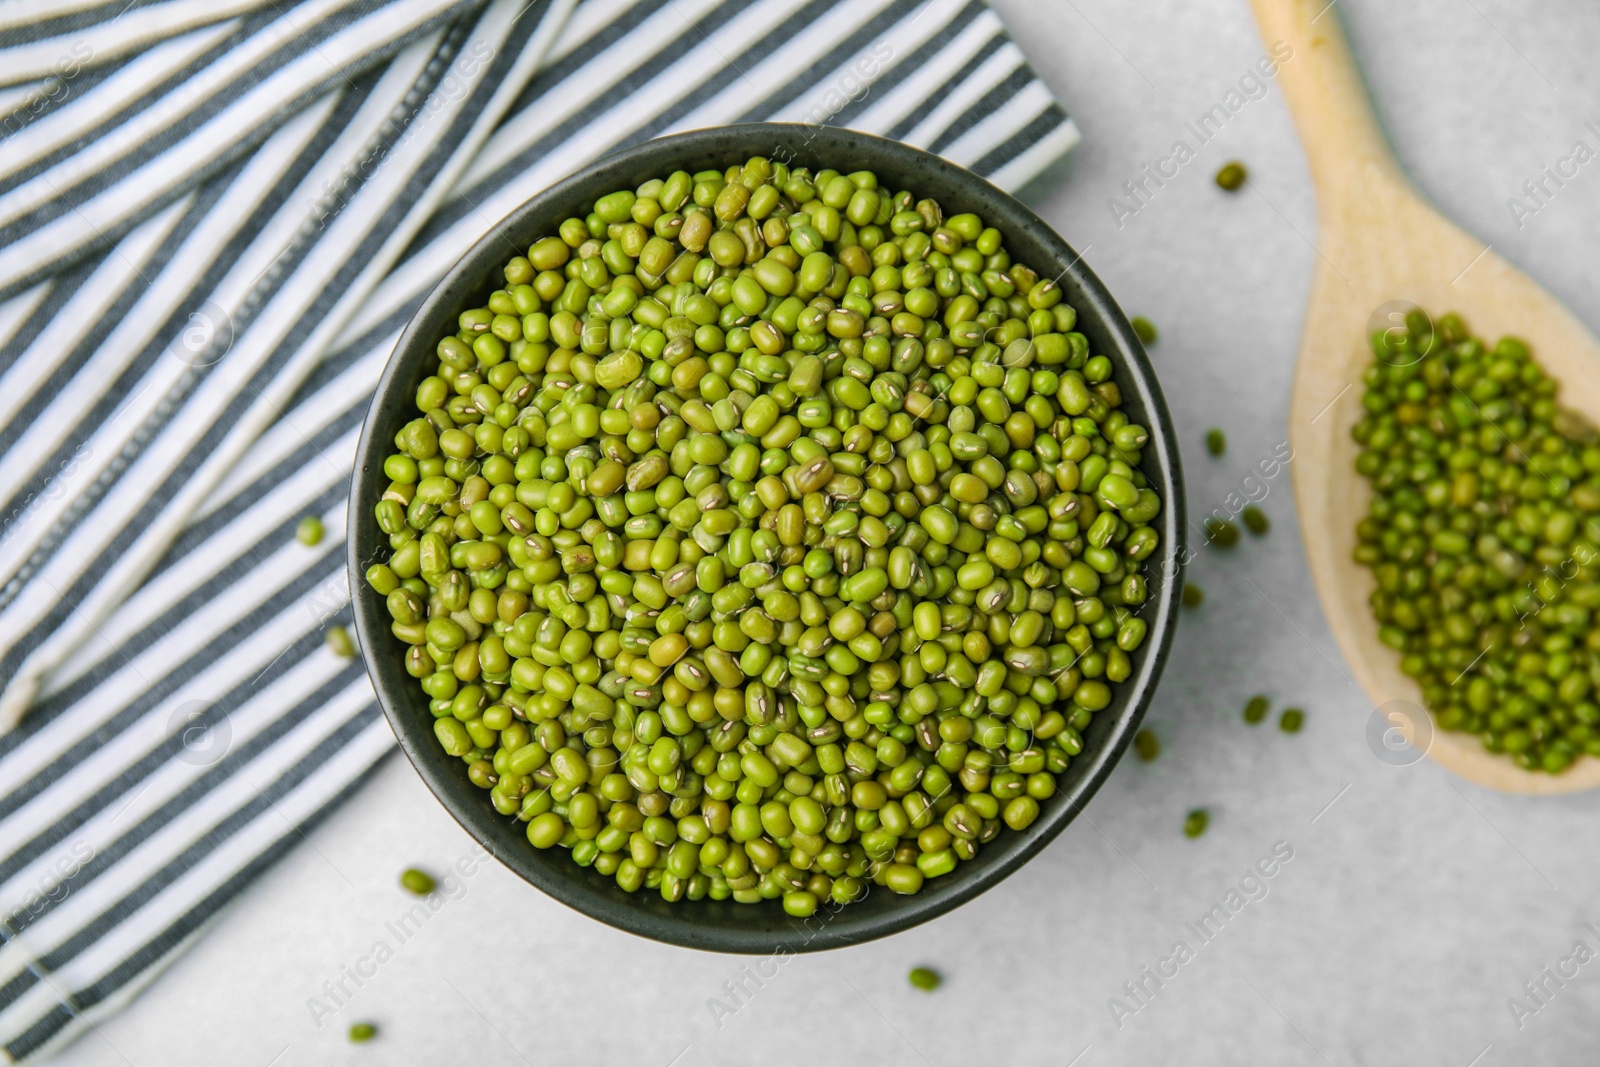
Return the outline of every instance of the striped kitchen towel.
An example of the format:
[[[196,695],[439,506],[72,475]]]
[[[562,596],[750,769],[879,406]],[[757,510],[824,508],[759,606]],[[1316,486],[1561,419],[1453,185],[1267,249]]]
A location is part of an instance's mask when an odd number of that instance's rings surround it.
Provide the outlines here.
[[[362,668],[328,650],[323,631],[349,621],[341,545],[349,475],[364,409],[401,328],[443,271],[501,216],[557,179],[620,146],[683,129],[741,121],[786,120],[849,126],[926,147],[1014,189],[1036,176],[1075,144],[1078,131],[980,0],[313,0],[268,2],[0,0],[0,611],[0,817],[0,1050],[19,1061],[58,1046],[126,1001],[394,746]],[[319,514],[330,536],[313,546],[294,539],[299,517]]]

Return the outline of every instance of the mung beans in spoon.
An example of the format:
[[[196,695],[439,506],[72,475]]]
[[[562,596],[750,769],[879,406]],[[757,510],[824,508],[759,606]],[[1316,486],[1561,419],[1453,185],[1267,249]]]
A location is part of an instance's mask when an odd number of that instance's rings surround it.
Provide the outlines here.
[[[1600,709],[1593,696],[1600,669],[1600,631],[1592,624],[1600,596],[1600,434],[1558,404],[1558,382],[1544,373],[1523,341],[1506,336],[1491,346],[1471,336],[1459,315],[1444,315],[1436,324],[1414,311],[1404,329],[1374,335],[1375,359],[1366,373],[1363,416],[1352,431],[1362,450],[1355,465],[1375,491],[1367,515],[1358,523],[1355,559],[1371,568],[1377,585],[1370,599],[1380,640],[1399,654],[1401,671],[1416,679],[1441,728],[1479,734],[1487,751],[1507,754],[1525,769],[1559,774],[1581,754],[1600,755]]]

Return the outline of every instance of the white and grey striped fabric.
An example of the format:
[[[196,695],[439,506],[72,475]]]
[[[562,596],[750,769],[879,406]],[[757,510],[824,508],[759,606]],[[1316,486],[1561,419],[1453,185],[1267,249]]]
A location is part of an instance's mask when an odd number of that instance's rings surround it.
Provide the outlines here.
[[[1074,145],[1078,131],[980,0],[305,0],[297,4],[235,0],[0,0],[0,671],[0,910],[0,1050],[13,1061],[45,1054],[126,1001],[394,745],[362,668],[325,648],[323,629],[349,621],[341,547],[348,480],[364,408],[401,327],[439,276],[493,222],[552,182],[619,146],[691,127],[767,119],[848,125],[926,147],[1016,189]],[[320,514],[330,536],[314,547],[295,541],[296,522]]]

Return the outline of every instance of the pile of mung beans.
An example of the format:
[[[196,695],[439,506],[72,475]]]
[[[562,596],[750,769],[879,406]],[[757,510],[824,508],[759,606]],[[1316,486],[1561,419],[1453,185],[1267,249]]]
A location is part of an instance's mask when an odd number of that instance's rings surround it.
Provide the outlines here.
[[[534,848],[569,848],[573,861],[668,899],[778,899],[792,916],[860,898],[872,883],[906,895],[953,871],[1004,831],[1031,825],[1146,636],[1147,563],[1157,548],[1158,497],[1138,470],[1148,431],[1127,419],[1109,358],[1093,354],[1056,282],[1010,259],[997,229],[860,173],[810,172],[757,158],[723,171],[681,172],[603,197],[505,265],[504,285],[437,344],[438,369],[416,389],[418,416],[397,432],[376,517],[394,552],[366,576],[388,605],[407,668],[429,696],[437,738],[502,814],[521,818]]]
[[[1413,310],[1405,328],[1374,334],[1375,360],[1365,375],[1364,414],[1352,431],[1361,449],[1356,465],[1375,490],[1368,514],[1357,525],[1356,561],[1371,567],[1378,586],[1370,597],[1381,640],[1401,654],[1400,669],[1417,680],[1441,728],[1479,734],[1487,751],[1508,754],[1523,768],[1558,774],[1584,753],[1600,756],[1600,709],[1593,692],[1600,675],[1600,629],[1593,620],[1600,603],[1600,439],[1589,425],[1557,404],[1558,383],[1543,372],[1522,340],[1505,336],[1491,347],[1470,336],[1459,315],[1445,315],[1436,322]]]

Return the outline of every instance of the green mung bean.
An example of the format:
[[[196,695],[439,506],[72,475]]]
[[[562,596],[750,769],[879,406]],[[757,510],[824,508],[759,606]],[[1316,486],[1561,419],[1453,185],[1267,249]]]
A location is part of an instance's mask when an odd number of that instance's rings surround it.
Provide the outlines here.
[[[1219,428],[1212,428],[1207,430],[1204,436],[1204,442],[1207,452],[1214,457],[1221,457],[1226,452],[1226,434]]]
[[[1209,824],[1209,813],[1204,807],[1190,810],[1185,819],[1183,825],[1183,832],[1186,837],[1197,838],[1205,833]]]
[[[1243,718],[1246,723],[1254,725],[1264,721],[1270,708],[1270,704],[1267,697],[1263,695],[1255,695],[1248,700],[1243,711]]]
[[[1281,714],[1279,722],[1280,731],[1287,733],[1297,733],[1304,725],[1304,711],[1297,708],[1286,708]]]
[[[436,886],[435,880],[425,872],[415,868],[409,868],[400,875],[400,885],[409,892],[419,896],[425,896],[433,892]]]
[[[1247,180],[1247,171],[1243,164],[1236,161],[1230,161],[1222,166],[1217,172],[1214,179],[1216,184],[1226,191],[1232,192],[1238,190]]]
[[[363,1043],[371,1040],[377,1035],[377,1029],[375,1025],[367,1022],[360,1022],[352,1025],[348,1031],[348,1040],[354,1043]]]
[[[1157,329],[1151,320],[1143,316],[1135,316],[1130,320],[1130,324],[1141,343],[1147,346],[1154,344],[1158,338],[1158,333]]]
[[[1526,770],[1560,773],[1583,755],[1600,756],[1600,710],[1593,693],[1600,666],[1600,632],[1592,621],[1600,593],[1600,436],[1583,419],[1559,406],[1559,383],[1545,374],[1524,342],[1509,336],[1491,344],[1472,337],[1458,315],[1433,320],[1414,309],[1400,327],[1373,334],[1374,361],[1364,374],[1363,414],[1351,431],[1360,448],[1355,467],[1373,489],[1367,512],[1356,525],[1355,560],[1371,569],[1376,585],[1369,599],[1381,641],[1397,652],[1401,671],[1416,680],[1439,728],[1477,734],[1488,752],[1505,754]]]
[[[1256,505],[1252,504],[1244,507],[1241,513],[1241,517],[1245,525],[1253,535],[1262,536],[1270,530],[1270,520],[1264,511]]]
[[[1151,730],[1146,728],[1138,731],[1134,739],[1134,747],[1139,760],[1146,762],[1151,762],[1160,756],[1161,748],[1159,737]]]
[[[314,546],[321,542],[325,534],[325,528],[321,519],[315,516],[306,516],[301,519],[297,525],[296,532],[296,539],[302,544],[309,546]]]
[[[796,919],[878,887],[906,895],[954,872],[1001,834],[1030,827],[1140,653],[1161,502],[1140,464],[1150,434],[1125,405],[1110,358],[1094,352],[1056,282],[1011,258],[998,231],[859,172],[819,174],[758,158],[723,172],[680,173],[599,199],[589,216],[568,218],[505,267],[505,287],[459,317],[383,470],[392,483],[374,509],[394,555],[367,571],[407,649],[404,663],[428,697],[436,738],[501,813],[521,819],[532,848],[563,848],[628,891],[658,891],[664,899],[773,900]]]
[[[1205,597],[1204,590],[1198,584],[1191,581],[1186,581],[1184,587],[1182,595],[1182,606],[1191,609],[1198,608],[1204,603]]]
[[[1204,525],[1208,542],[1213,543],[1224,549],[1236,546],[1240,538],[1238,528],[1230,521],[1213,517],[1205,520]]]
[[[330,651],[338,657],[347,659],[356,657],[357,649],[349,631],[342,626],[333,626],[328,628],[325,635],[325,642]]]
[[[942,984],[942,976],[935,970],[925,967],[916,967],[909,972],[908,980],[912,986],[925,992],[932,992]]]

